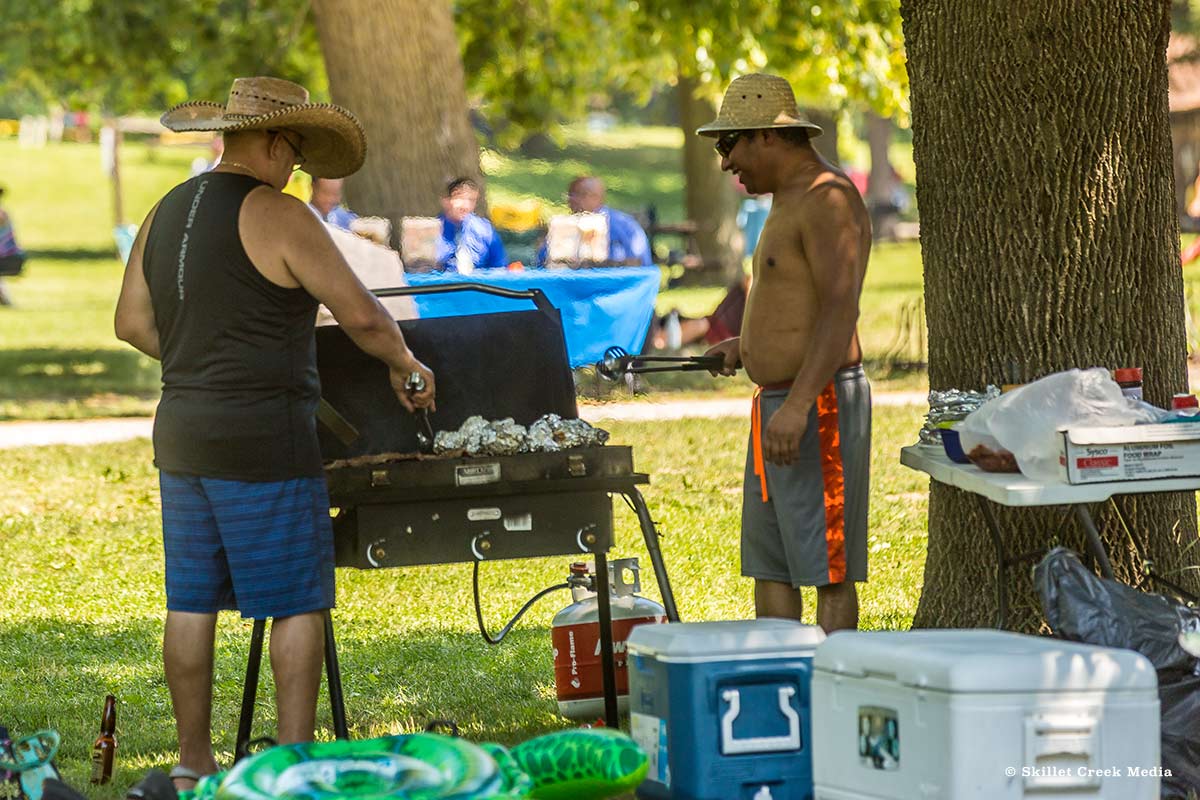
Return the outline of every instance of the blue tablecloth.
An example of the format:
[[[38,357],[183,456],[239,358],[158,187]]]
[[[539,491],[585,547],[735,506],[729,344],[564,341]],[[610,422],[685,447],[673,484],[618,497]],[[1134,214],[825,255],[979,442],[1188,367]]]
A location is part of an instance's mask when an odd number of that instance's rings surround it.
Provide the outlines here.
[[[549,270],[539,269],[514,272],[503,270],[477,270],[468,276],[451,273],[428,273],[407,275],[408,282],[414,286],[470,281],[512,289],[540,288],[561,314],[571,367],[579,367],[600,361],[607,347],[618,345],[632,354],[639,354],[648,332],[661,279],[659,267],[621,267],[572,270]],[[506,298],[471,291],[436,295],[414,295],[420,317],[441,317],[530,309],[530,301]]]

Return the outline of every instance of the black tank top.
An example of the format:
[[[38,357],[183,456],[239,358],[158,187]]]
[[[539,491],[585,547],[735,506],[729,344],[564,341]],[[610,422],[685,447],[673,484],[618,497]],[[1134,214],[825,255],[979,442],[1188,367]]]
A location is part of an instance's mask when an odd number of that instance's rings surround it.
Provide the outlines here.
[[[156,466],[170,472],[241,481],[276,481],[323,474],[314,418],[320,392],[315,357],[314,323],[318,303],[304,288],[285,288],[271,282],[256,269],[243,248],[238,229],[239,212],[246,196],[263,182],[240,174],[215,172],[198,176],[176,187],[161,201],[148,234],[143,261],[144,276],[149,286],[161,349],[163,392],[154,423],[153,440]]]

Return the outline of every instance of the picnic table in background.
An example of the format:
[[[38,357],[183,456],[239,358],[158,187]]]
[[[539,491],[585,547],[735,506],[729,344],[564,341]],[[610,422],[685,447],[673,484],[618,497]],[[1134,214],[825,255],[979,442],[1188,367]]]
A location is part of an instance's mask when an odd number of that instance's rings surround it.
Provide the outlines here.
[[[602,360],[606,348],[616,345],[633,354],[640,353],[649,329],[661,280],[659,267],[597,267],[578,269],[534,269],[517,272],[502,270],[477,270],[468,276],[434,272],[408,275],[408,284],[415,286],[467,282],[476,282],[513,289],[541,289],[560,312],[571,366],[582,367]],[[526,310],[529,302],[470,292],[455,292],[446,294],[414,296],[420,318],[453,316]]]

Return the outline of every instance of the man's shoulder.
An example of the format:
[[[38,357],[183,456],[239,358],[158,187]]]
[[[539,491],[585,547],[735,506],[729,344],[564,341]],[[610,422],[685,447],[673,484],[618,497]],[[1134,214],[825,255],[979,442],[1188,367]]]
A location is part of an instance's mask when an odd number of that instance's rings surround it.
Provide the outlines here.
[[[491,235],[495,234],[495,228],[492,222],[486,218],[473,213],[469,218],[471,227],[482,234]]]
[[[640,222],[632,215],[622,211],[608,207],[607,210],[609,218],[610,236],[613,231],[632,236],[645,233]]]

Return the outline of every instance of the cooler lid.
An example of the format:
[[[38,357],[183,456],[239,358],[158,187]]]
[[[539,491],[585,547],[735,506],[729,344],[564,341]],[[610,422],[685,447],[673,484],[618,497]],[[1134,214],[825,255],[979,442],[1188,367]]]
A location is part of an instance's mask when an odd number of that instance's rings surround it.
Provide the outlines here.
[[[627,643],[629,653],[653,657],[662,662],[700,662],[812,656],[815,648],[825,639],[822,628],[782,619],[724,621],[646,625],[635,627],[630,633]]]
[[[903,632],[835,632],[818,649],[814,659],[814,670],[854,677],[871,676],[909,686],[956,693],[1003,693],[1041,691],[1090,691],[1157,690],[1157,676],[1150,662],[1137,652],[993,630],[927,630]]]

